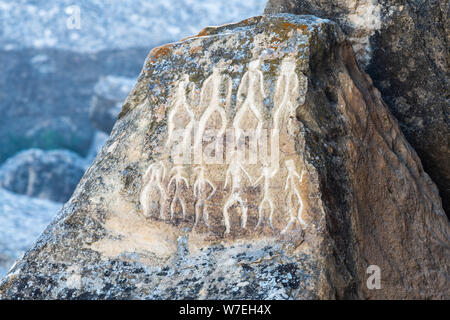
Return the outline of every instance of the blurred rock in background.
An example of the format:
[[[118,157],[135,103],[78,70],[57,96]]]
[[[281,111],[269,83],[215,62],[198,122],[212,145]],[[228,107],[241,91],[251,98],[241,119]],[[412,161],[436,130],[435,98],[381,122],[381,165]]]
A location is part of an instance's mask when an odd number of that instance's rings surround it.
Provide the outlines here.
[[[21,152],[10,158],[0,167],[0,187],[16,193],[43,199],[46,199],[62,203],[67,201],[84,173],[86,168],[86,161],[74,152],[66,150],[45,151],[38,149],[30,149]]]
[[[104,132],[109,133],[117,119],[122,107],[122,103],[131,91],[135,83],[135,78],[128,78],[112,76],[107,76],[101,78],[95,86],[94,89],[94,96],[91,103],[90,112],[90,119],[95,127]]]

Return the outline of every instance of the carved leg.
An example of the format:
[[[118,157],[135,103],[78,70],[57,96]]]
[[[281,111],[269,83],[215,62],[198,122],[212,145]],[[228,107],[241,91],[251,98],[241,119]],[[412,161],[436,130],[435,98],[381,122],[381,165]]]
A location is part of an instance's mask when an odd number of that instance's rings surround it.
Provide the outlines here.
[[[144,216],[149,217],[151,216],[150,207],[149,205],[150,199],[149,200],[150,186],[148,185],[146,185],[141,193],[140,198],[140,202]]]
[[[241,228],[245,229],[246,228],[247,218],[247,213],[248,209],[246,204],[242,199],[241,197],[237,195],[236,197],[236,201],[240,204],[242,212],[241,217]]]
[[[202,207],[204,206],[204,201],[202,200],[198,200],[195,205],[195,221],[194,226],[197,226],[199,219]]]
[[[281,234],[283,234],[289,230],[292,225],[293,223],[294,225],[296,221],[298,221],[296,216],[295,215],[294,211],[293,213],[292,198],[293,194],[292,191],[288,194],[287,209],[288,207],[289,216],[290,218],[288,223],[285,228],[281,231]]]

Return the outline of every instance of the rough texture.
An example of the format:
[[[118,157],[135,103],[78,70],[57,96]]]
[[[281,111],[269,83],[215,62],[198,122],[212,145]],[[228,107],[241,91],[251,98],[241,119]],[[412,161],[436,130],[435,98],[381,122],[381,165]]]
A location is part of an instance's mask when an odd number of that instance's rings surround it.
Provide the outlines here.
[[[359,70],[351,48],[335,23],[310,16],[279,15],[250,18],[239,23],[204,30],[197,36],[152,50],[148,56],[138,82],[128,97],[109,139],[81,181],[71,199],[37,242],[0,283],[0,298],[77,298],[192,299],[243,298],[249,299],[406,298],[449,298],[449,227],[435,186],[423,169],[415,151],[410,147],[368,76]],[[173,133],[178,129],[222,129],[221,123],[232,129],[279,129],[279,145],[279,160],[257,165],[242,164],[233,152],[228,163],[207,164],[203,157],[198,164],[178,164],[169,149],[176,144]],[[381,269],[381,290],[369,290],[366,286],[368,265],[378,265]],[[276,204],[271,216],[270,203]]]
[[[45,151],[38,149],[30,149],[21,152],[7,160],[0,168],[0,187],[16,193],[63,203],[69,199],[78,183],[86,170],[87,161],[73,152],[65,150]]]
[[[21,195],[15,194],[0,188],[0,278],[4,276],[11,267],[16,259],[31,247],[45,228],[57,214],[61,210],[62,204],[40,199],[34,199]]]
[[[449,33],[449,15],[450,9],[448,0],[274,0],[269,0],[264,13],[279,13],[312,14],[338,22],[350,39],[361,66],[367,70],[394,115],[398,119],[403,133],[418,153],[427,172],[438,186],[445,210],[450,215],[450,98],[448,37]]]
[[[89,118],[96,127],[104,132],[109,134],[113,127],[120,112],[123,102],[135,84],[135,79],[129,78],[111,76],[107,76],[100,79],[94,88],[94,95],[91,102]]]

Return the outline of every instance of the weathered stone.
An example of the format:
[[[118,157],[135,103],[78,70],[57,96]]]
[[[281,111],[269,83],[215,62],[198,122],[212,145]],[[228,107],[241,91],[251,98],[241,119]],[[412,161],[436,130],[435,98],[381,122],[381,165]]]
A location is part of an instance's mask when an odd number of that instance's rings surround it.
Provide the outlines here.
[[[269,0],[265,10],[267,14],[279,13],[312,14],[338,22],[348,36],[353,45],[360,65],[367,70],[394,115],[398,120],[403,133],[419,155],[426,171],[438,186],[445,210],[450,216],[450,103],[448,67],[449,4],[448,0],[320,0]]]
[[[95,127],[96,127],[106,133],[110,133],[114,124],[116,121],[121,109],[123,102],[135,84],[136,80],[132,78],[128,78],[112,76],[107,76],[102,78],[101,78],[94,88],[94,95],[91,102],[89,116]]]
[[[81,181],[71,199],[37,242],[0,283],[0,298],[177,299],[185,298],[202,299],[234,298],[257,299],[398,298],[449,298],[449,227],[435,186],[423,169],[415,151],[410,147],[368,76],[359,70],[350,45],[334,22],[310,16],[271,15],[244,20],[239,23],[204,29],[199,35],[151,50],[138,81],[127,99],[109,139]],[[231,151],[227,162],[207,163],[209,152],[191,163],[171,152],[174,146],[185,146],[188,155],[212,144],[201,140],[211,131],[216,146],[223,146],[223,140],[216,139],[228,128],[238,136],[245,130],[266,137],[270,158],[257,158],[257,164],[245,162]],[[381,290],[370,290],[366,284],[370,264],[381,268]],[[251,138],[238,146],[251,146]]]
[[[86,170],[86,160],[80,157],[75,153],[70,151],[64,150],[44,151],[39,149],[30,149],[21,152],[6,161],[0,168],[0,187],[16,193],[59,202],[65,202],[69,199],[78,183]]]

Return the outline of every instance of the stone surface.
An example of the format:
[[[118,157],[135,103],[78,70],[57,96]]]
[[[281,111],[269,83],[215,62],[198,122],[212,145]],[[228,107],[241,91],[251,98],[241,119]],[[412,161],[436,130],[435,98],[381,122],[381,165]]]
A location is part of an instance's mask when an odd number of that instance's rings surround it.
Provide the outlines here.
[[[17,258],[30,248],[61,208],[62,204],[40,199],[33,199],[26,196],[15,194],[0,188],[0,278],[4,276]]]
[[[21,152],[6,161],[0,168],[0,187],[16,193],[38,198],[51,200],[58,202],[64,202],[68,200],[85,171],[87,165],[86,160],[82,158],[75,153],[70,151],[64,150],[45,151],[38,149],[30,149]]]
[[[352,50],[336,23],[311,16],[276,15],[251,18],[235,24],[205,29],[196,36],[152,50],[147,58],[137,84],[128,97],[110,137],[81,181],[72,197],[41,237],[0,283],[0,298],[51,299],[183,299],[306,299],[449,298],[449,227],[435,186],[423,169],[419,159],[402,134],[397,123],[368,76],[359,70]],[[236,152],[226,152],[228,162],[217,161],[221,149],[211,152],[211,146],[224,146],[221,134],[231,130],[238,137],[247,132],[268,137],[260,146],[269,148],[270,157],[257,158],[256,164],[244,161]],[[369,265],[377,265],[381,270],[381,290],[370,290],[366,285]],[[179,156],[180,146],[194,153],[193,163]],[[250,138],[236,142],[237,146],[251,148]],[[225,151],[231,145],[233,140],[226,140]],[[197,153],[203,146],[208,152]]]
[[[68,149],[86,156],[96,130],[89,119],[89,109],[94,87],[102,76],[112,75],[122,77],[136,78],[142,66],[142,62],[150,49],[163,43],[172,41],[199,31],[204,25],[224,23],[262,12],[264,0],[241,1],[237,0],[216,1],[212,6],[211,1],[173,1],[169,4],[167,0],[117,0],[111,1],[87,0],[75,2],[70,0],[38,1],[29,0],[0,2],[0,71],[0,134],[2,141],[0,152],[0,163],[22,150],[30,148],[50,149]]]
[[[95,127],[96,127],[104,132],[109,134],[119,115],[123,102],[135,84],[135,79],[129,78],[111,76],[107,76],[100,79],[94,88],[94,95],[91,103],[89,116]]]
[[[445,210],[450,216],[450,113],[448,55],[449,13],[449,4],[448,0],[321,0],[269,0],[264,13],[279,13],[312,14],[338,22],[350,39],[361,66],[367,70],[391,110],[398,120],[403,133],[418,153],[427,172],[438,186]]]

